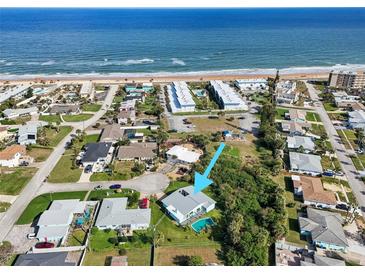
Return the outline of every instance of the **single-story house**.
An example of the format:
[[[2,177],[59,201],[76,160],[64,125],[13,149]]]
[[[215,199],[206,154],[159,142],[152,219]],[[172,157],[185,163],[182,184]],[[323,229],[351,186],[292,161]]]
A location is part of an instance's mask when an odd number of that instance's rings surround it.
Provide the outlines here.
[[[136,113],[134,109],[121,109],[118,114],[117,116],[118,124],[126,125],[127,124],[130,122],[132,123],[136,121]]]
[[[347,247],[349,246],[343,229],[342,225],[344,221],[341,215],[338,213],[310,208],[307,208],[307,217],[299,217],[300,233],[305,236],[316,246],[325,249],[341,251],[346,251]]]
[[[68,200],[56,200],[52,202],[48,210],[44,211],[41,215],[39,219],[37,224],[38,230],[36,236],[39,241],[47,241],[56,242],[60,241],[61,245],[67,238],[70,226],[73,220],[75,214],[83,216],[85,212],[87,203],[78,199],[70,199]]]
[[[162,200],[163,205],[171,217],[175,220],[180,224],[184,224],[186,222],[190,219],[197,216],[202,215],[214,209],[216,202],[208,196],[202,192],[194,193],[194,186],[189,186],[178,189]]]
[[[294,109],[289,109],[289,112],[285,114],[286,118],[287,118],[292,121],[298,122],[302,122],[302,123],[306,122],[306,111],[302,110]]]
[[[155,150],[157,149],[157,144],[154,142],[148,142],[146,143],[132,143],[129,145],[124,146],[120,146],[118,150],[117,157],[118,160],[151,160],[155,158],[156,154]]]
[[[11,167],[15,167],[19,166],[22,162],[26,162],[31,163],[34,159],[26,155],[26,147],[23,145],[19,145],[15,144],[5,148],[4,150],[0,151],[0,166]]]
[[[104,198],[101,205],[96,219],[95,226],[102,230],[107,229],[120,229],[129,231],[145,229],[149,227],[151,220],[151,208],[141,209],[127,209],[128,198],[123,197],[121,198]]]
[[[109,125],[105,126],[103,130],[100,138],[100,142],[110,142],[114,143],[123,138],[124,132],[120,127],[118,124],[111,124],[113,125]]]
[[[11,109],[7,109],[3,111],[4,116],[9,119],[17,118],[21,116],[32,115],[34,115],[38,113],[38,108],[36,107],[30,107],[28,108]]]
[[[337,203],[336,198],[334,193],[330,191],[324,189],[320,178],[316,177],[300,176],[296,175],[292,175],[292,179],[294,187],[294,194],[303,198],[304,204],[309,205],[313,205],[317,207],[330,208],[335,208]]]
[[[290,136],[296,136],[294,135],[302,136],[306,134],[307,130],[311,127],[310,123],[306,123],[291,121],[284,121],[282,122],[281,123],[282,131],[284,132],[288,132]]]
[[[67,257],[68,257],[68,252],[51,252],[47,253],[34,253],[22,254],[18,256],[14,264],[14,266],[76,266],[76,262],[70,262]]]
[[[38,128],[36,124],[27,124],[19,127],[18,132],[17,142],[21,145],[36,144],[37,138],[37,130]]]
[[[289,149],[296,149],[303,148],[304,152],[307,153],[315,150],[315,144],[310,137],[302,136],[288,136],[287,139],[287,144]]]
[[[84,146],[84,153],[82,157],[81,162],[84,167],[91,165],[92,167],[92,171],[95,172],[101,172],[104,170],[105,166],[112,162],[114,148],[111,142],[100,142],[98,143],[89,143]]]
[[[192,151],[191,151],[184,147],[179,145],[175,145],[177,146],[174,146],[166,152],[167,157],[168,161],[175,163],[179,163],[188,164],[194,163],[198,161],[201,155],[202,154]]]
[[[54,114],[76,114],[81,112],[79,105],[75,104],[54,104],[50,106],[50,108],[49,113],[53,115]]]
[[[306,174],[310,175],[315,176],[322,174],[323,170],[321,163],[321,157],[317,155],[300,153],[294,152],[289,152],[290,166],[290,171],[293,172]]]
[[[348,113],[349,119],[348,117],[348,122],[351,128],[356,129],[365,129],[365,111],[361,110],[356,110],[358,111],[354,111],[348,112]]]

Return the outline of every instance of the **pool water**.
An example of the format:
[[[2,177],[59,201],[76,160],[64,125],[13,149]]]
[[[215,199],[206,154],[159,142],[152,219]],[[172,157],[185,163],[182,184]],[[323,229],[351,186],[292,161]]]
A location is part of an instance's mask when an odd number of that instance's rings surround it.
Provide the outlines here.
[[[214,221],[210,218],[206,218],[198,220],[191,225],[191,226],[195,232],[200,233],[200,231],[207,227],[207,226],[211,226],[215,225]]]
[[[202,90],[195,90],[193,91],[194,93],[197,97],[205,97],[206,94],[204,89],[200,89]]]

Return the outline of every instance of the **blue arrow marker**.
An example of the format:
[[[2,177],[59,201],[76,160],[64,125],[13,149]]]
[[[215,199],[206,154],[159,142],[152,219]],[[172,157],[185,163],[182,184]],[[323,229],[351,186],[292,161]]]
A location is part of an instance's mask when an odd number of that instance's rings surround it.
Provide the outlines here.
[[[208,186],[214,182],[207,178],[223,150],[225,146],[225,144],[223,143],[221,143],[213,157],[205,171],[203,175],[202,175],[199,173],[195,172],[194,185],[194,193],[197,193],[201,191]]]

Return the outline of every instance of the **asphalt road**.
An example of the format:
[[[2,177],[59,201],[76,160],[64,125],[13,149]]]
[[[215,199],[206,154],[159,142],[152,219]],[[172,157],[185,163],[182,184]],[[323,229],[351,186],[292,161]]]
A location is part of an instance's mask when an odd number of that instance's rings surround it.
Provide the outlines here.
[[[103,116],[112,102],[118,87],[117,85],[112,85],[106,97],[101,109],[91,118],[88,120],[83,122],[69,123],[63,123],[74,127],[70,134],[65,137],[54,149],[51,154],[24,188],[10,208],[2,216],[0,220],[0,242],[3,241],[14,225],[17,220],[31,200],[35,197],[39,189],[44,183],[45,180],[59,160],[64,152],[67,144],[71,139],[73,134],[75,134],[77,129],[85,129],[93,124]]]
[[[365,184],[360,180],[356,178],[357,174],[357,171],[351,159],[346,155],[353,154],[353,150],[347,150],[342,143],[340,138],[327,113],[324,108],[324,107],[317,94],[317,90],[310,83],[306,83],[311,98],[314,102],[314,106],[322,121],[329,137],[329,139],[336,153],[342,169],[346,176],[349,182],[349,184],[355,196],[362,211],[362,214],[365,218]]]

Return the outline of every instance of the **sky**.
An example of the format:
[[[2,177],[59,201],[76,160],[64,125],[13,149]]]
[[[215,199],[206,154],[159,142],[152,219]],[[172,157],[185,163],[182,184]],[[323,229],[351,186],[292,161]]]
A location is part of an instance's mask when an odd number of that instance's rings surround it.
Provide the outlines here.
[[[344,7],[365,7],[365,0],[345,0],[347,1],[339,0],[168,0],[132,0],[134,1],[126,0],[1,0],[0,7]]]

